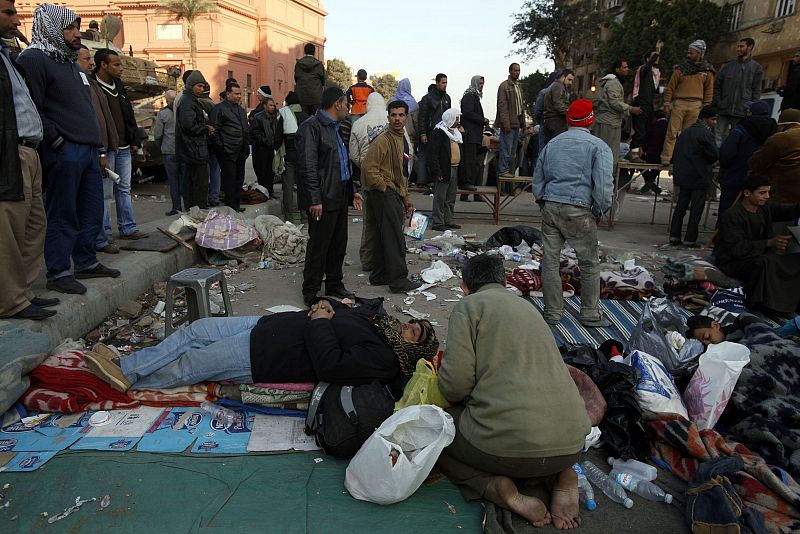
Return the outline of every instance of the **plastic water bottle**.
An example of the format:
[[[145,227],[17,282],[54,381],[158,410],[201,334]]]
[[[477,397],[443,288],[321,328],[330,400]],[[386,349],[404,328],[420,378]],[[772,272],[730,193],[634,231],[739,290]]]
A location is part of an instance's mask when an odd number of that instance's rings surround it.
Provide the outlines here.
[[[587,460],[582,465],[587,478],[596,486],[603,491],[604,494],[614,501],[621,504],[627,508],[631,508],[634,503],[627,495],[622,487],[616,481],[612,479],[595,465],[591,462]]]
[[[614,479],[624,488],[646,499],[653,501],[671,503],[673,499],[672,495],[667,493],[659,487],[651,482],[640,479],[632,474],[623,472],[613,469],[609,475]]]
[[[649,481],[655,480],[657,476],[657,470],[655,467],[633,459],[627,460],[616,459],[610,456],[607,460],[608,464],[618,471],[630,474],[642,480]]]
[[[597,506],[594,497],[593,489],[580,465],[576,463],[572,467],[577,474],[578,478],[578,486],[580,502],[584,504],[587,510],[591,511],[595,510]]]
[[[233,411],[229,409],[212,403],[208,401],[203,401],[200,406],[202,410],[208,413],[215,419],[224,424],[226,428],[234,424],[237,414]]]
[[[352,221],[354,223],[358,223],[363,222],[364,219],[359,217],[355,217],[357,218],[353,218]]]

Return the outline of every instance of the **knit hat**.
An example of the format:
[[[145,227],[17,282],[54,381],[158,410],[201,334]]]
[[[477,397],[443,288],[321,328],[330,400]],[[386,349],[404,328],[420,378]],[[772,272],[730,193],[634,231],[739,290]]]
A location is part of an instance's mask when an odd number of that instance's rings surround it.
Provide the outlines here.
[[[260,86],[257,90],[258,95],[265,98],[267,97],[271,97],[272,95],[271,89],[269,85]]]
[[[187,78],[185,84],[187,88],[191,88],[200,83],[207,85],[207,82],[202,73],[198,70],[193,70],[191,74]]]
[[[789,108],[782,111],[779,116],[778,123],[781,124],[797,123],[800,124],[800,110],[791,108]]]
[[[299,98],[297,94],[293,91],[289,91],[286,96],[285,99],[286,105],[290,105],[299,104]]]
[[[770,116],[770,105],[768,102],[761,100],[746,103],[746,107],[750,110],[751,115],[756,116]]]
[[[591,101],[584,99],[578,99],[569,106],[566,118],[568,126],[587,127],[592,125],[594,121],[594,116]]]
[[[699,119],[711,118],[717,116],[717,111],[716,107],[712,106],[706,106],[701,109],[699,115]]]
[[[699,39],[692,42],[689,46],[689,48],[694,49],[699,52],[701,58],[704,56],[707,48],[705,41]]]

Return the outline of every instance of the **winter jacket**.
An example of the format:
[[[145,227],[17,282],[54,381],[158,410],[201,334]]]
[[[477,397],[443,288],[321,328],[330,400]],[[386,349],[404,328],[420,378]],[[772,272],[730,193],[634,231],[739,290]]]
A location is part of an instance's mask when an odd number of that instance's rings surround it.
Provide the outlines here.
[[[253,115],[250,121],[249,135],[254,148],[257,146],[271,150],[277,149],[283,142],[283,120],[277,112],[271,115],[266,112],[262,109]]]
[[[376,92],[369,95],[366,106],[366,114],[357,120],[351,129],[349,143],[349,157],[356,165],[361,166],[363,160],[367,153],[369,146],[377,137],[381,135],[388,126],[388,122],[386,106],[384,99],[379,93]]]
[[[464,143],[482,144],[483,138],[483,131],[485,120],[481,99],[473,93],[468,93],[463,96],[461,102],[461,124],[464,128],[463,139]]]
[[[430,136],[426,150],[426,163],[428,172],[430,177],[435,180],[439,177],[443,178],[442,183],[449,183],[451,172],[451,159],[452,155],[451,148],[451,140],[444,131],[435,128]],[[459,150],[463,146],[459,144]]]
[[[350,113],[356,115],[364,115],[367,111],[367,103],[369,96],[376,90],[372,87],[364,82],[360,82],[353,85],[346,91],[346,95],[348,102],[350,105]]]
[[[610,209],[614,182],[613,171],[613,154],[605,142],[591,134],[587,128],[577,127],[569,127],[567,131],[556,136],[547,143],[537,159],[533,179],[533,194],[538,203],[549,201],[573,205],[590,209],[595,217],[599,217]]]
[[[688,189],[708,189],[712,184],[713,173],[712,166],[719,158],[719,152],[716,144],[714,132],[709,128],[703,120],[698,120],[678,136],[673,154],[673,184],[681,188]]]
[[[702,70],[690,75],[685,75],[679,66],[676,66],[673,71],[664,93],[664,103],[670,103],[677,99],[681,99],[701,101],[703,106],[710,105],[713,99],[714,89],[714,74],[713,69],[707,70]]]
[[[760,100],[761,94],[761,86],[763,75],[762,65],[749,57],[743,61],[737,58],[724,64],[716,76],[714,86],[714,101],[719,115],[737,117],[746,117],[746,110],[745,103]]]
[[[781,105],[781,110],[788,109],[800,109],[800,64],[794,64],[790,64],[787,76],[787,83],[779,92],[783,98]]]
[[[208,159],[208,131],[205,114],[198,98],[190,92],[184,91],[180,106],[177,113],[176,122],[176,155],[181,162],[193,164],[207,163]]]
[[[0,59],[0,97],[2,101],[0,105],[0,201],[15,201],[24,200],[21,165],[19,157],[18,138],[15,109],[10,76],[13,74],[8,72],[5,62]]]
[[[435,127],[441,120],[443,113],[451,107],[451,100],[449,95],[445,92],[441,91],[434,87],[420,102],[419,125],[418,135],[426,135],[430,138]]]
[[[510,77],[502,82],[498,88],[497,97],[497,111],[494,126],[498,128],[516,128],[525,127],[524,109],[518,109],[518,104],[515,92],[515,86],[519,88],[519,82],[513,82]]]
[[[596,123],[604,124],[616,127],[621,127],[624,121],[625,117],[629,112],[631,106],[624,101],[624,92],[623,87],[618,77],[615,74],[611,73],[600,79],[597,96],[593,103],[593,110]]]
[[[221,150],[221,155],[236,160],[249,144],[249,126],[244,109],[239,105],[233,104],[227,101],[222,101],[214,107],[210,115],[209,122],[216,130],[213,141],[217,149]]]
[[[740,122],[723,142],[719,150],[720,176],[720,183],[723,189],[741,190],[744,186],[746,179],[749,161],[753,153],[772,135],[777,132],[777,123],[770,117],[750,116]]]
[[[763,146],[752,155],[749,167],[751,172],[768,175],[771,179],[770,203],[800,203],[800,125],[790,125],[782,132],[778,132],[767,139]]]
[[[154,140],[160,147],[162,154],[171,155],[175,155],[175,115],[172,104],[170,104],[159,111],[157,115],[154,130]]]
[[[362,178],[364,186],[368,189],[385,192],[387,188],[394,190],[400,196],[404,198],[408,195],[408,178],[403,174],[404,158],[404,135],[396,133],[388,128],[371,143],[362,164]]]
[[[564,85],[560,80],[556,80],[550,86],[544,96],[543,115],[544,120],[558,118],[565,119],[569,104],[569,94]]]
[[[296,85],[295,90],[301,105],[319,107],[321,104],[321,98],[326,79],[326,75],[323,65],[319,60],[312,56],[307,55],[297,60],[295,66],[294,77]]]
[[[313,205],[322,204],[324,210],[346,209],[352,187],[341,180],[341,169],[337,133],[334,123],[319,111],[300,126],[295,138],[295,144],[297,152],[297,164],[296,179],[298,186],[298,200],[302,211]]]

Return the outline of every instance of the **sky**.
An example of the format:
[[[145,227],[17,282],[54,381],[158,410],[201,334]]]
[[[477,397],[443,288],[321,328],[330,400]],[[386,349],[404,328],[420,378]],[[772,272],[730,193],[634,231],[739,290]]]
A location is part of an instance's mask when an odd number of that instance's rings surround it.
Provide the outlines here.
[[[414,98],[421,99],[437,73],[442,72],[448,76],[448,92],[456,108],[473,75],[482,75],[486,79],[482,103],[485,116],[493,119],[496,111],[496,94],[499,84],[507,78],[509,63],[521,63],[522,77],[538,69],[552,71],[553,63],[542,54],[530,62],[523,61],[523,56],[511,53],[516,47],[509,35],[514,13],[520,12],[524,0],[405,0],[398,2],[382,0],[323,0],[322,4],[328,14],[325,20],[325,59],[341,58],[355,71],[362,67],[370,74],[377,72],[399,72],[398,79],[410,78]],[[382,95],[387,99],[393,95]]]

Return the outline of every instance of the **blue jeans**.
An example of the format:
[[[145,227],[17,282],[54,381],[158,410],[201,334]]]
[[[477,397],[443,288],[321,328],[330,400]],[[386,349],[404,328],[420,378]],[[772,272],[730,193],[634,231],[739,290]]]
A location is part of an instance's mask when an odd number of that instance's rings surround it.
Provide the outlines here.
[[[209,150],[209,155],[208,159],[209,165],[209,182],[208,199],[209,205],[213,203],[219,202],[219,196],[221,185],[221,169],[216,156],[213,152],[213,150]]]
[[[112,179],[106,176],[102,176],[103,202],[103,218],[101,227],[95,240],[95,248],[100,249],[104,248],[109,245],[108,237],[111,236],[112,230],[110,219],[110,208],[111,200],[113,197],[113,189],[114,183]]]
[[[123,373],[135,389],[156,389],[185,386],[207,381],[231,381],[237,383],[252,383],[250,356],[250,333],[261,316],[244,317],[202,318],[177,330],[159,344],[120,358],[120,365]]]
[[[138,229],[133,213],[131,190],[132,158],[130,148],[126,148],[113,151],[109,151],[107,155],[108,167],[116,172],[120,177],[119,183],[115,183],[113,188],[116,206],[118,230],[121,236],[135,233]]]
[[[510,132],[506,134],[501,127],[499,135],[500,147],[500,156],[498,168],[498,172],[502,174],[503,173],[511,172],[511,166],[515,156],[519,139],[520,132],[520,128],[512,128]]]
[[[182,207],[181,200],[185,192],[183,185],[183,166],[175,154],[164,154],[164,165],[170,188],[170,193],[172,205],[172,210],[177,211],[182,211]]]
[[[47,227],[45,241],[45,259],[48,280],[70,276],[71,259],[76,271],[91,269],[99,264],[95,251],[95,241],[102,223],[102,189],[98,150],[95,146],[77,144],[66,141],[58,151],[53,151],[47,144],[41,146],[41,156],[43,172],[47,186],[45,197],[45,208],[47,219]]]

